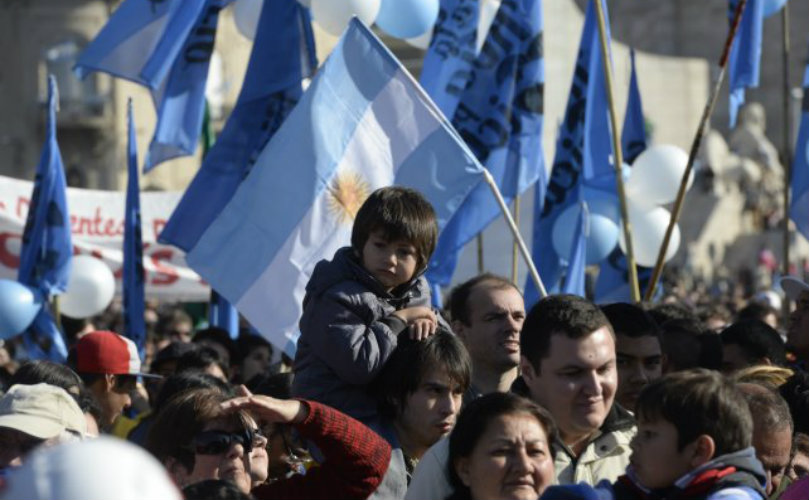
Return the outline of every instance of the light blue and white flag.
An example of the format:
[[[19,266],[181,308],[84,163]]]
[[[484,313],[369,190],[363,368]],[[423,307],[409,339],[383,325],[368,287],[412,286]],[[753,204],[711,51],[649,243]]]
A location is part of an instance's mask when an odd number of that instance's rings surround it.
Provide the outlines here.
[[[375,189],[394,184],[418,189],[433,205],[442,229],[485,174],[482,167],[435,105],[389,51],[366,27],[355,18],[299,102],[256,158],[255,164],[216,217],[206,226],[187,253],[187,262],[246,317],[266,338],[292,356],[294,352],[304,289],[315,264],[349,243],[354,216],[365,198]]]
[[[95,71],[105,72],[117,77],[129,80],[154,90],[164,81],[180,52],[203,8],[206,0],[166,0],[160,1],[138,0],[125,0],[115,11],[102,29],[80,55],[74,70],[80,79]]]
[[[204,96],[211,56],[214,48],[219,12],[234,0],[126,0],[119,6],[99,33],[81,54],[75,68],[78,78],[84,78],[92,72],[99,71],[143,85],[151,91],[157,114],[157,125],[143,166],[146,172],[161,162],[180,156],[193,154],[199,138],[205,104]]]
[[[803,97],[801,118],[792,169],[791,190],[792,188],[789,216],[795,224],[798,231],[802,234],[804,238],[809,239],[809,65],[806,66],[803,81]]]
[[[18,274],[18,281],[38,291],[46,300],[65,291],[68,284],[72,258],[72,243],[70,217],[67,205],[65,173],[56,134],[56,113],[59,100],[55,77],[50,76],[48,80],[48,112],[46,140],[36,172],[35,182],[23,235]],[[67,355],[67,348],[63,336],[45,304],[23,336],[23,341],[29,356],[33,359],[45,359],[57,362],[65,362]]]

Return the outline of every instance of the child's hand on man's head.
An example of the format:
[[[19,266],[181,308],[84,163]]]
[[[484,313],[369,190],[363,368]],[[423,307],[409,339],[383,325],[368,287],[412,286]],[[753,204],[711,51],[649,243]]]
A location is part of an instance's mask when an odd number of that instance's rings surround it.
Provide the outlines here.
[[[409,325],[410,339],[419,341],[424,340],[436,333],[437,325],[435,321],[428,319],[422,318],[416,320]]]
[[[418,340],[422,340],[434,334],[437,328],[437,319],[433,310],[428,307],[411,307],[396,311],[392,314],[398,317],[408,325],[409,334],[411,339]]]

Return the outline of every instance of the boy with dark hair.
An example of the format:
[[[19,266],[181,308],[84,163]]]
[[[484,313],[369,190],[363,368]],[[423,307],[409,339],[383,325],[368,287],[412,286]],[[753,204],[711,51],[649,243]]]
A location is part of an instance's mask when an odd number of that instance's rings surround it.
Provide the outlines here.
[[[376,403],[367,392],[367,386],[378,374],[398,344],[399,334],[408,330],[412,338],[422,339],[434,334],[437,326],[437,316],[430,308],[431,299],[428,284],[422,276],[436,243],[438,230],[435,212],[423,196],[411,189],[399,187],[386,187],[373,192],[360,208],[354,222],[350,246],[338,250],[331,261],[323,260],[316,265],[306,288],[294,369],[293,395],[329,404],[374,427],[377,419]]]
[[[371,391],[379,403],[379,412],[383,419],[382,434],[392,443],[394,450],[389,470],[375,498],[403,498],[417,463],[431,446],[451,432],[461,408],[463,394],[469,387],[472,369],[470,357],[462,342],[449,331],[440,328],[436,334],[422,341],[403,338],[371,387]]]
[[[641,394],[637,403],[638,433],[632,443],[633,452],[626,474],[612,485],[605,481],[597,485],[598,494],[588,485],[549,487],[542,498],[687,499],[707,499],[762,500],[766,497],[764,488],[766,481],[764,472],[751,445],[753,424],[750,412],[742,394],[734,384],[715,371],[695,369],[666,375],[648,385]]]
[[[659,327],[647,312],[637,305],[626,303],[615,303],[600,307],[611,323],[616,336],[616,354],[618,378],[618,387],[615,400],[626,409],[633,411],[640,392],[648,383],[662,376],[662,367],[663,359]]]
[[[736,371],[753,365],[770,365],[785,366],[787,362],[786,357],[786,347],[777,331],[762,321],[755,319],[739,320],[723,330],[720,335],[723,346],[722,367],[725,372]]]

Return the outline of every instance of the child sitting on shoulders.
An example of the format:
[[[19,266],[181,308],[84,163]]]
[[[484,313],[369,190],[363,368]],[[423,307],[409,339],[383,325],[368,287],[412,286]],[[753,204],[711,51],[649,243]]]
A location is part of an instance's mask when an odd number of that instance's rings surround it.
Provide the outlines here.
[[[377,413],[375,400],[368,394],[367,387],[379,372],[396,347],[399,335],[405,332],[413,339],[423,339],[436,332],[438,317],[430,307],[431,299],[429,288],[423,274],[436,244],[438,230],[435,212],[429,202],[419,193],[411,189],[399,187],[386,187],[374,191],[357,212],[352,231],[351,246],[339,249],[331,261],[323,260],[317,264],[307,285],[294,368],[293,396],[324,402],[375,428]]]
[[[753,426],[751,415],[744,397],[731,381],[716,372],[702,368],[669,374],[651,383],[641,392],[636,405],[638,432],[632,443],[633,452],[626,473],[614,485],[604,481],[594,488],[583,483],[571,486],[555,486],[547,489],[541,498],[556,499],[658,499],[765,500],[766,474],[751,445]]]

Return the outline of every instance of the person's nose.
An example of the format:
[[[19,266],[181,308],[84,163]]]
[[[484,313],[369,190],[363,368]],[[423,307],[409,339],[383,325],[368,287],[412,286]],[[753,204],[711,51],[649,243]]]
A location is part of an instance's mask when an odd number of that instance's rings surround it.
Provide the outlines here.
[[[596,371],[591,371],[584,377],[583,384],[583,390],[588,396],[599,397],[602,393],[602,389],[601,378]]]
[[[630,376],[630,380],[638,382],[641,382],[645,384],[649,382],[649,375],[641,363],[635,363],[631,369]]]
[[[528,454],[527,450],[523,446],[516,452],[513,463],[513,471],[519,475],[524,475],[529,474],[533,472],[534,463]]]
[[[456,399],[452,393],[448,391],[448,392],[441,397],[439,403],[439,409],[442,415],[447,416],[455,414],[458,410],[456,402]]]
[[[508,322],[508,330],[510,331],[519,333],[521,331],[523,320],[516,318],[512,315],[508,315],[507,324]]]
[[[245,455],[246,453],[244,446],[241,443],[233,441],[229,447],[226,455],[228,459],[239,458]]]

